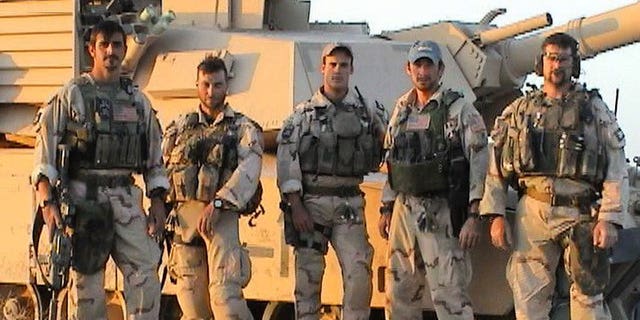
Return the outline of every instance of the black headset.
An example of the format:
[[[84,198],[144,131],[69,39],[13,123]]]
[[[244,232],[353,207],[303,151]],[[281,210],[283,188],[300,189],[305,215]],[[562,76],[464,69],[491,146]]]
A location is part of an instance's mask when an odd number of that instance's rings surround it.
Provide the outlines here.
[[[579,78],[581,67],[580,65],[581,61],[579,54],[579,43],[573,39],[571,47],[573,61],[572,70],[572,77]],[[539,76],[543,76],[543,59],[544,53],[542,53],[537,56],[535,60],[534,69],[535,73]]]

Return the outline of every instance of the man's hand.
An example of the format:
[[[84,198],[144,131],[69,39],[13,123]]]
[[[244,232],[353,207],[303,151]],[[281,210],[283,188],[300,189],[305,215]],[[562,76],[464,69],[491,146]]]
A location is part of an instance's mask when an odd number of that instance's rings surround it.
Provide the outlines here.
[[[211,202],[204,208],[199,220],[197,229],[199,233],[203,236],[208,236],[213,234],[213,227],[219,219],[221,214],[220,210],[213,207],[213,202]]]
[[[164,202],[161,198],[157,198],[153,197],[155,198],[151,198],[151,205],[149,209],[149,213],[147,219],[147,231],[150,236],[156,238],[159,236],[161,236],[164,231],[165,222],[166,218],[166,208]]]
[[[512,246],[513,242],[511,229],[509,223],[508,224],[503,216],[498,216],[493,218],[490,225],[490,229],[491,241],[493,245],[497,248],[504,250],[508,250]]]
[[[378,222],[378,226],[379,232],[382,238],[386,240],[388,240],[389,236],[389,231],[391,220],[392,215],[393,214],[390,213],[386,214],[381,214]]]
[[[53,201],[53,197],[51,193],[51,186],[48,179],[45,177],[41,177],[37,184],[37,193],[38,203],[41,203],[46,200],[48,204],[42,208],[41,208],[44,221],[49,231],[49,241],[51,242],[53,239],[53,233],[56,228],[62,228],[62,220],[60,214],[60,210],[58,204]]]
[[[459,236],[459,244],[462,249],[470,249],[476,246],[479,241],[480,237],[480,222],[478,218],[474,217],[469,217],[466,221],[461,229]]]
[[[62,228],[62,220],[60,216],[60,211],[58,205],[54,203],[49,203],[44,207],[42,208],[42,212],[43,218],[47,226],[49,233],[49,242],[53,241],[53,236],[55,228]]]
[[[301,201],[297,201],[299,202],[292,203],[291,207],[292,213],[292,221],[295,229],[299,232],[312,232],[314,229],[314,223],[307,209],[306,209]]]
[[[606,249],[612,247],[618,240],[618,234],[617,230],[612,223],[603,220],[599,220],[596,224],[593,229],[593,245],[597,247],[602,249]]]

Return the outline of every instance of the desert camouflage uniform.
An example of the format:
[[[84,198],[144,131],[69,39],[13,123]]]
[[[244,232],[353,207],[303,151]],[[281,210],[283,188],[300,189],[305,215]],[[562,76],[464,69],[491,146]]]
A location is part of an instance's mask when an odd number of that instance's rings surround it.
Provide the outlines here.
[[[588,295],[576,282],[577,277],[592,276],[592,271],[583,268],[575,262],[576,248],[583,252],[596,252],[590,237],[593,217],[621,225],[622,199],[621,192],[626,174],[624,147],[624,136],[613,115],[598,95],[591,93],[587,105],[591,124],[584,126],[584,141],[598,141],[603,147],[606,166],[597,168],[605,173],[601,188],[583,180],[551,176],[528,176],[516,173],[513,179],[523,194],[516,209],[514,237],[514,250],[507,266],[507,277],[514,294],[516,317],[520,319],[548,319],[556,281],[555,274],[559,261],[562,256],[570,281],[570,306],[572,319],[610,319],[610,314],[605,306],[601,287]],[[517,134],[513,128],[523,128],[526,115],[545,108],[544,112],[551,112],[556,108],[563,108],[562,114],[568,114],[565,100],[546,99],[540,90],[518,99],[505,109],[502,115],[497,118],[492,134],[493,142],[484,197],[481,203],[481,214],[505,214],[507,179],[503,175],[504,162],[501,154],[509,151],[520,152],[505,147],[507,134]],[[539,200],[530,195],[530,190],[543,194],[551,194],[557,197],[570,197],[595,191],[601,194],[600,209],[589,201],[582,201],[574,206],[560,205],[552,206],[549,202]],[[588,226],[589,238],[581,244],[571,240],[582,225]],[[568,94],[586,94],[585,88],[576,84]],[[604,267],[608,276],[608,263]]]
[[[111,255],[123,274],[124,282],[124,292],[129,319],[158,319],[160,303],[160,285],[156,271],[161,253],[158,245],[147,233],[146,216],[142,208],[142,190],[134,185],[113,186],[89,185],[84,181],[76,180],[72,179],[70,183],[71,196],[74,202],[94,198],[101,204],[107,204],[113,212],[115,235]],[[57,146],[61,141],[68,123],[73,122],[84,123],[89,116],[86,112],[89,101],[84,101],[76,79],[60,89],[38,115],[37,136],[35,151],[35,166],[30,180],[35,184],[40,176],[46,176],[53,185],[58,178],[59,171],[56,166]],[[104,288],[104,268],[93,274],[81,274],[72,268],[69,298],[69,319],[107,319]],[[157,188],[168,189],[168,182],[161,158],[161,130],[154,111],[146,97],[132,86],[135,103],[143,106],[146,131],[147,159],[142,170],[148,197],[150,191]],[[116,99],[128,100],[129,96],[119,83],[106,86],[97,86],[89,74],[83,74],[79,81],[85,81],[96,88],[100,95]],[[131,175],[133,170],[117,169],[103,169],[99,170],[81,169],[83,174],[96,176]],[[72,161],[69,166],[73,171],[76,167]]]
[[[182,320],[206,319],[253,319],[242,294],[242,290],[249,282],[251,275],[251,268],[248,252],[240,245],[238,229],[239,214],[237,209],[226,209],[221,212],[219,219],[213,227],[212,234],[204,237],[204,246],[178,241],[173,245],[169,264],[170,273],[177,279],[177,297],[183,313]],[[228,104],[212,123],[208,124],[205,114],[197,109],[197,122],[203,129],[223,126],[223,119],[228,122],[230,117],[238,127],[237,161],[238,165],[234,170],[225,170],[229,175],[218,191],[208,197],[212,200],[216,198],[223,199],[236,208],[244,208],[257,188],[260,176],[262,163],[262,132],[245,116],[238,116]],[[188,119],[183,115],[167,127],[163,144],[163,154],[170,169],[172,158],[182,157],[185,142],[182,135]],[[200,217],[201,211],[195,213],[195,217]],[[186,226],[177,225],[178,229]],[[178,222],[184,219],[180,216]]]
[[[468,253],[459,246],[459,241],[453,230],[447,196],[418,197],[394,191],[388,181],[383,190],[382,202],[394,202],[389,234],[389,263],[386,276],[386,319],[421,319],[425,292],[425,277],[429,288],[435,310],[439,319],[473,319],[473,311],[468,289],[472,276],[471,262]],[[445,126],[445,137],[450,141],[457,139],[461,140],[465,158],[470,163],[469,186],[469,201],[478,200],[482,197],[487,160],[487,132],[482,118],[474,107],[461,98],[451,104]],[[416,89],[412,89],[399,99],[392,114],[385,141],[385,150],[391,150],[401,122],[401,116],[407,108],[417,111],[423,109],[416,105]],[[443,91],[442,87],[431,97],[430,102],[442,103]],[[418,221],[422,217],[427,223],[424,231],[420,230]]]
[[[287,119],[278,137],[279,146],[277,156],[278,185],[282,194],[298,192],[302,193],[303,203],[314,222],[332,229],[329,241],[335,250],[341,267],[344,291],[342,316],[344,320],[369,319],[372,289],[371,276],[372,250],[366,230],[364,211],[365,201],[363,195],[343,196],[312,194],[304,189],[312,187],[339,188],[357,188],[363,181],[363,176],[341,176],[302,173],[299,150],[301,137],[310,131],[310,120],[314,115],[313,108],[320,108],[330,114],[340,107],[335,105],[323,95],[321,87],[310,100],[297,106],[292,116]],[[305,320],[318,319],[321,305],[321,286],[326,264],[323,253],[313,248],[297,247],[295,253],[296,282],[294,295],[295,299],[296,319]],[[374,138],[375,143],[380,143],[385,128],[377,114],[369,109],[373,131],[380,136]],[[340,103],[366,109],[352,89]],[[351,211],[350,216],[345,211]]]

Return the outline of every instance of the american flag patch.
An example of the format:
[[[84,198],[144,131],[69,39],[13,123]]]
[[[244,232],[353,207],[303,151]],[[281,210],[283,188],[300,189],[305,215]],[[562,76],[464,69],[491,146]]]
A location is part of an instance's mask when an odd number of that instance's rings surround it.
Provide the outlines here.
[[[430,116],[427,114],[423,115],[419,115],[413,114],[408,116],[406,128],[408,130],[424,130],[429,128],[430,120]]]
[[[138,121],[138,117],[137,110],[135,107],[131,106],[118,105],[114,108],[113,119],[114,121],[121,122],[136,122]]]

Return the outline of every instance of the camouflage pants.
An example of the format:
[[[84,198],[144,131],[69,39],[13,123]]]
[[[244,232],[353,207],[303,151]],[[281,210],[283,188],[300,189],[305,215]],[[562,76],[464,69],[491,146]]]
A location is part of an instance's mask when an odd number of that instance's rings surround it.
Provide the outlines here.
[[[396,320],[409,320],[422,319],[423,301],[425,293],[425,279],[430,289],[430,293],[438,319],[473,319],[473,312],[468,290],[472,275],[471,261],[467,253],[459,247],[458,239],[453,237],[447,200],[442,198],[418,198],[401,194],[396,199],[391,221],[388,252],[389,260],[386,276],[386,318]],[[417,222],[422,214],[425,214],[426,228],[424,232],[420,230]]]
[[[336,253],[342,272],[343,285],[342,320],[364,320],[369,319],[372,290],[371,274],[372,248],[368,241],[364,217],[364,198],[360,196],[343,198],[344,197],[304,195],[304,204],[315,222],[322,225],[332,227],[332,234],[329,240]],[[296,319],[303,320],[318,320],[321,304],[321,286],[326,264],[324,255],[315,249],[307,248],[296,248],[295,255],[296,280],[295,287],[295,301]],[[354,217],[347,219],[343,214],[345,204],[353,209]]]
[[[233,212],[223,212],[217,222],[213,227],[213,235],[205,238],[205,247],[180,244],[173,244],[169,265],[169,269],[173,277],[177,278],[177,298],[183,313],[182,320],[211,319],[240,319],[244,320],[253,319],[242,293],[242,288],[247,285],[251,276],[251,267],[248,254],[240,244],[238,230],[238,214]]]
[[[114,216],[115,239],[111,255],[123,275],[124,281],[124,296],[126,300],[128,319],[158,319],[159,313],[161,288],[156,270],[161,254],[159,247],[153,239],[148,236],[146,229],[146,216],[142,209],[142,190],[136,186],[129,187],[105,188],[98,188],[97,201],[101,203],[110,203]],[[69,319],[107,319],[107,312],[105,303],[104,280],[104,269],[94,274],[88,275],[78,273],[72,270],[69,297],[69,307],[68,311]],[[72,196],[77,199],[86,197],[87,190],[86,184],[79,182],[72,182],[71,187]]]
[[[513,292],[516,315],[517,319],[548,319],[552,304],[552,299],[556,283],[556,269],[562,256],[565,266],[565,270],[571,270],[569,243],[566,235],[552,236],[558,232],[558,220],[570,227],[569,214],[552,213],[550,205],[525,196],[520,199],[517,209],[517,215],[515,231],[516,241],[514,250],[507,266],[507,277]],[[572,319],[610,319],[609,310],[605,308],[603,294],[592,296],[585,295],[573,281],[570,272],[570,310]]]

